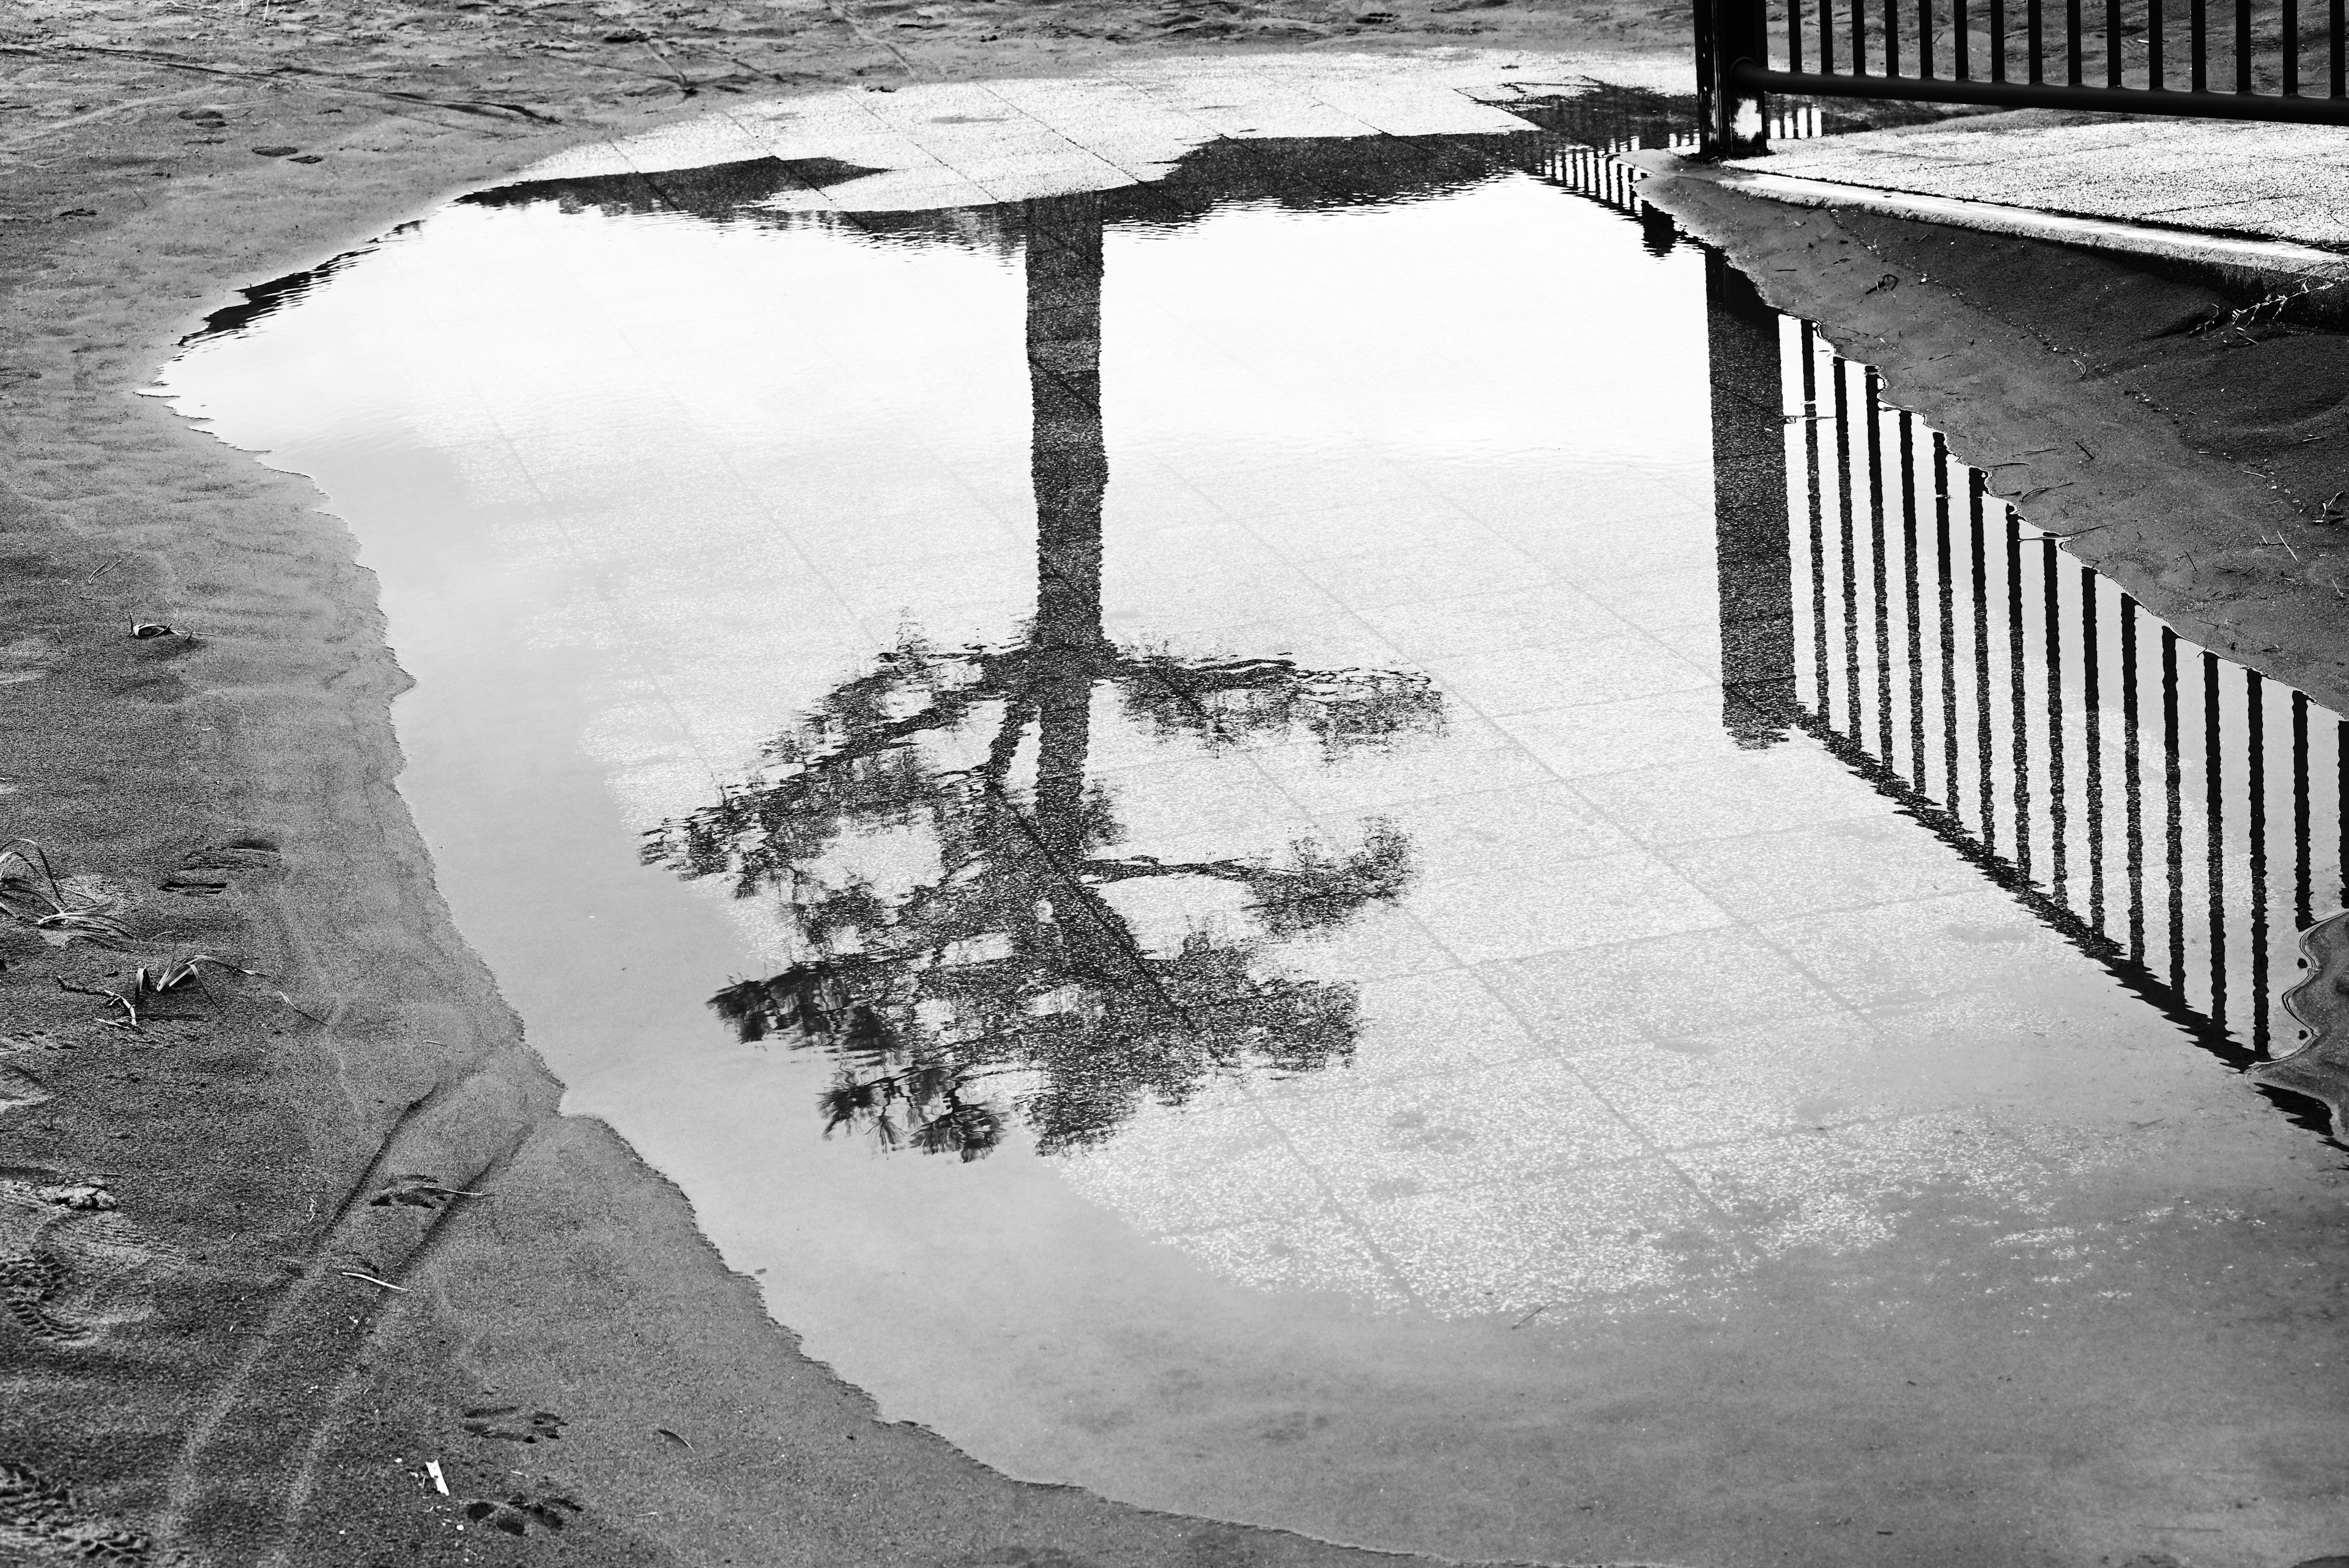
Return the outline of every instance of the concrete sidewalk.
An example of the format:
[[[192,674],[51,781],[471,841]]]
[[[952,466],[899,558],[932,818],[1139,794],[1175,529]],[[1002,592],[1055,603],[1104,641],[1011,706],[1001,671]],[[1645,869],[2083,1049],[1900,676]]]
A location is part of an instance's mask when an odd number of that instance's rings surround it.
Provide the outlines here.
[[[1770,155],[1731,166],[1758,173],[1912,195],[1992,204],[2038,212],[2349,251],[2349,129],[2081,114],[2032,109],[1783,144]]]

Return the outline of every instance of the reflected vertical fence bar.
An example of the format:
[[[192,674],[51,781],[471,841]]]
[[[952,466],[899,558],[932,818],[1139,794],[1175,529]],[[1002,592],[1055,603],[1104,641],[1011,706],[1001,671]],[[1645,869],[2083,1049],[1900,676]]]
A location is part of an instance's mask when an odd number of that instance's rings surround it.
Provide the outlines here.
[[[2349,837],[2349,725],[2299,693],[2188,642],[1988,493],[1985,474],[1954,462],[1940,436],[1881,399],[1873,372],[1844,363],[1807,324],[1785,323],[1775,355],[1758,351],[1756,302],[1709,275],[1709,296],[1734,324],[1715,323],[1716,452],[1736,478],[1715,485],[1739,510],[1721,520],[1724,672],[1741,672],[1723,711],[1733,733],[1809,736],[2044,920],[2219,1054],[2240,1064],[2292,1048],[2291,1020],[2274,1006],[2281,922],[2300,929],[2349,898],[2340,859]],[[1751,705],[1762,698],[1785,703],[1781,722],[1767,726]],[[1783,506],[1756,500],[1755,481],[1785,484]],[[1751,618],[1784,612],[1765,641],[1755,641]],[[1781,573],[1783,595],[1756,589],[1755,571]],[[1745,380],[1769,366],[1780,381],[1765,389]],[[1807,644],[1809,673],[1797,678],[1798,649]],[[1787,549],[1759,537],[1774,528],[1786,535]]]
[[[2100,680],[2098,594],[2099,579],[2090,568],[2079,568],[2081,618],[2082,716],[2085,741],[2084,789],[2089,861],[2089,919],[2100,933],[2106,930],[2105,862],[2106,826],[2103,798],[2103,741],[2101,707],[2103,693]]]
[[[2313,921],[2313,860],[2309,744],[2308,701],[2303,693],[2292,691],[2291,706],[2292,812],[2294,874],[2293,889],[2293,922],[2296,929],[2303,929]]]
[[[2253,671],[2244,670],[2248,772],[2246,793],[2248,811],[2250,930],[2253,1037],[2267,1039],[2269,1021],[2268,889],[2265,753],[2266,742],[2261,679]]]
[[[1941,678],[1940,707],[1944,801],[1952,813],[1961,809],[1961,799],[1955,622],[1956,618],[1949,483],[1949,458],[1944,437],[1936,431],[1931,437],[1934,478],[1935,556],[1938,570],[1939,661]]]
[[[2179,707],[2177,639],[2174,631],[2164,625],[2159,630],[2162,731],[2162,775],[2164,811],[2166,909],[2169,983],[2181,989],[2185,980],[2185,947],[2184,820],[2182,811],[2182,773],[2179,756]]]
[[[2125,801],[2126,824],[2125,852],[2129,906],[2128,958],[2133,964],[2143,964],[2146,952],[2146,909],[2144,898],[2144,849],[2139,677],[2137,655],[2138,607],[2134,599],[2123,595],[2121,628]]]

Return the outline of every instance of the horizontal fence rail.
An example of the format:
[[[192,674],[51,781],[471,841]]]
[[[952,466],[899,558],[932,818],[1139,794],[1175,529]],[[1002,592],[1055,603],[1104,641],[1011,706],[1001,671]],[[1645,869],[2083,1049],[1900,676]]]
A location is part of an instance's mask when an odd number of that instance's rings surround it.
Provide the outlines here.
[[[1696,0],[1696,36],[1701,94],[1706,100],[1703,150],[1712,155],[1740,156],[1766,150],[1768,128],[1757,118],[1767,94],[1851,97],[2349,125],[2349,60],[2344,0]]]

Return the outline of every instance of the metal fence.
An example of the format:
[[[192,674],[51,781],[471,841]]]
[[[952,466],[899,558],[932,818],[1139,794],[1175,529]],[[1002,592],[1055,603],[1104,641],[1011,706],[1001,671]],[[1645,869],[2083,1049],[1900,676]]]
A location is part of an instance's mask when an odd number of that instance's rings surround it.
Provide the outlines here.
[[[1695,36],[1705,153],[1739,157],[1767,150],[1764,100],[1772,93],[2344,124],[2349,122],[2349,62],[2343,0],[1697,0]]]

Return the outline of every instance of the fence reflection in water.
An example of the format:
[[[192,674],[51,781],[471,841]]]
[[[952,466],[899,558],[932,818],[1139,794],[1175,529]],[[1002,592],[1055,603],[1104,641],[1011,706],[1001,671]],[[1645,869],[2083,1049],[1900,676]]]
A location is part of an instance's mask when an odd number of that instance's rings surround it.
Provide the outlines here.
[[[1769,308],[1743,275],[1709,251],[1707,292],[1724,729],[1743,745],[1762,747],[1806,733],[2216,1054],[2240,1065],[2290,1053],[2302,1031],[2276,999],[2297,980],[2296,933],[2349,904],[2349,722],[2306,696],[2184,639],[1991,493],[1988,474],[1951,457],[1942,434],[1885,401],[1877,372],[1837,356],[1813,326]],[[1536,173],[1639,223],[1660,254],[1681,237],[1612,153],[1661,141],[1653,120],[1635,114],[1565,127],[1588,145],[1542,137]]]
[[[1744,279],[1715,258],[1710,281],[1727,725],[1745,744],[1767,744],[1795,730],[1822,743],[2117,977],[2229,1059],[2243,1064],[2290,1047],[2295,1028],[2273,1000],[2292,976],[2294,933],[2349,900],[2343,870],[2349,831],[2349,727],[2331,710],[2183,638],[1990,493],[1986,473],[1951,458],[1942,435],[1884,400],[1878,373],[1838,357],[1811,326],[1767,311]],[[1775,423],[1775,452],[1756,431]]]

